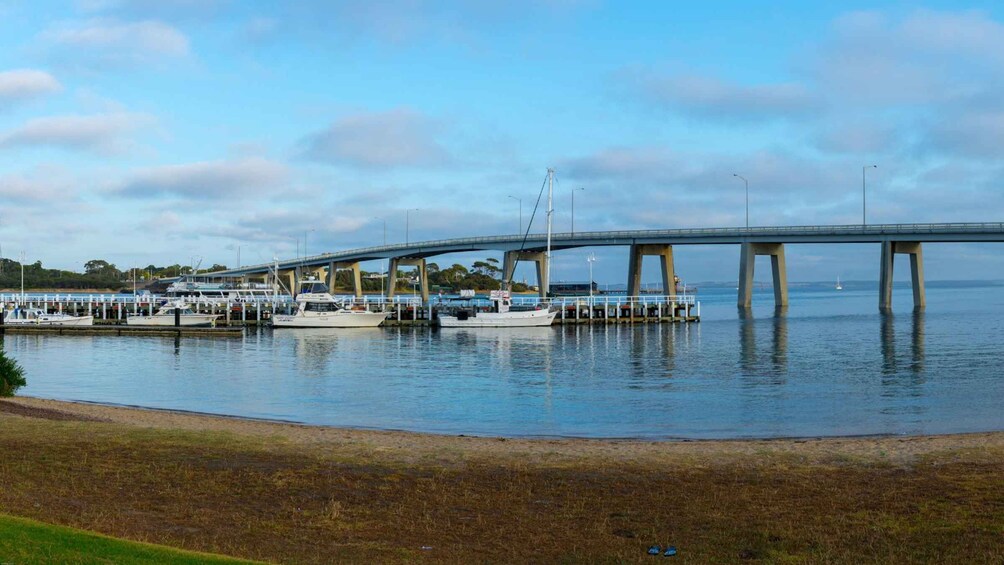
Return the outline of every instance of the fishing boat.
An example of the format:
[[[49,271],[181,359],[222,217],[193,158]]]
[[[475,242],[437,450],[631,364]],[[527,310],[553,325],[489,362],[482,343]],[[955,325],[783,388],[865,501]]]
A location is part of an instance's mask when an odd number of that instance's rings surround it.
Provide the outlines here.
[[[164,303],[153,315],[129,314],[127,318],[127,325],[146,326],[174,326],[176,322],[181,326],[212,326],[221,315],[196,313],[184,300],[176,300]]]
[[[3,324],[13,326],[93,326],[93,316],[76,316],[60,313],[48,313],[40,308],[22,308],[17,307],[3,311]]]
[[[340,302],[330,294],[327,286],[322,282],[311,279],[302,282],[300,291],[296,297],[297,311],[290,315],[273,315],[272,320],[273,327],[320,328],[344,328],[377,327],[386,319],[387,314],[383,312],[371,312],[361,305],[353,306]]]
[[[492,305],[490,311],[479,311],[476,307],[468,308],[461,308],[452,314],[442,314],[438,316],[439,325],[444,328],[461,327],[469,328],[480,327],[527,327],[550,326],[558,312],[540,305],[528,308],[513,308],[509,291],[503,290],[497,290],[490,293],[490,301]]]
[[[557,314],[557,310],[553,310],[544,303],[528,308],[513,308],[510,291],[515,265],[507,275],[510,279],[503,282],[503,289],[490,291],[491,308],[487,311],[479,311],[478,307],[461,308],[450,314],[443,313],[438,316],[438,324],[445,329],[459,327],[470,328],[545,327],[550,326]],[[547,211],[547,241],[546,245],[547,269],[546,281],[550,280],[550,269],[552,226],[554,169],[548,169],[547,184],[548,188]],[[549,296],[551,287],[548,281],[543,291],[545,296]],[[529,234],[529,225],[525,234]],[[522,244],[519,251],[524,250]],[[524,234],[524,245],[526,239]]]

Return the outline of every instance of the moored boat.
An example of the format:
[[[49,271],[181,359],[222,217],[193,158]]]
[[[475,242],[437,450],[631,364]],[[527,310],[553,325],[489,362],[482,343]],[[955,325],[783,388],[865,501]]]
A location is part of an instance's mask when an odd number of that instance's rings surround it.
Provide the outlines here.
[[[332,296],[324,283],[314,280],[306,280],[301,285],[301,292],[296,295],[297,311],[289,315],[273,315],[272,320],[273,327],[322,328],[351,328],[379,326],[386,318],[386,312],[371,312],[363,306],[354,306],[341,303]]]
[[[14,326],[93,326],[93,316],[74,316],[62,313],[48,313],[40,308],[14,308],[4,310],[3,315],[3,324]]]
[[[545,327],[550,326],[558,312],[539,305],[535,307],[526,309],[512,309],[510,291],[501,290],[491,291],[490,298],[492,305],[491,311],[485,312],[480,312],[475,308],[461,308],[451,315],[443,314],[439,315],[438,322],[441,327],[463,327],[467,328],[486,327]]]
[[[167,302],[152,315],[129,314],[127,318],[127,325],[146,326],[175,326],[176,320],[179,326],[212,326],[221,315],[196,313],[188,304],[180,300]]]

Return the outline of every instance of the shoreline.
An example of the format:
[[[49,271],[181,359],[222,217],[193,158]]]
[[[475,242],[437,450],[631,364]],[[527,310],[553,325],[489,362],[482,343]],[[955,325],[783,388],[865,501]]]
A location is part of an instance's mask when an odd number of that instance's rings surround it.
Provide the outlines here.
[[[765,455],[795,456],[808,462],[828,462],[848,458],[907,465],[926,455],[958,450],[1004,449],[1004,431],[909,436],[875,435],[732,439],[671,439],[665,440],[618,438],[541,437],[533,438],[440,434],[410,431],[342,427],[159,408],[106,404],[83,401],[68,401],[19,396],[0,401],[0,412],[50,419],[71,419],[174,431],[223,432],[254,440],[269,439],[288,446],[344,449],[346,442],[362,452],[396,453],[410,460],[447,451],[480,458],[507,459],[528,456],[550,460],[606,460],[616,458],[623,462],[666,464],[677,458],[727,461]]]

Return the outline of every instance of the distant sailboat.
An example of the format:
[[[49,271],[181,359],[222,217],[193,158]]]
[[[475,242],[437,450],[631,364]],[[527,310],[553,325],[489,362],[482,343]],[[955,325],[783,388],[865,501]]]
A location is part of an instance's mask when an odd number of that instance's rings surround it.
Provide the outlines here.
[[[836,291],[837,289],[838,291],[843,289],[843,288],[838,275],[835,287]]]

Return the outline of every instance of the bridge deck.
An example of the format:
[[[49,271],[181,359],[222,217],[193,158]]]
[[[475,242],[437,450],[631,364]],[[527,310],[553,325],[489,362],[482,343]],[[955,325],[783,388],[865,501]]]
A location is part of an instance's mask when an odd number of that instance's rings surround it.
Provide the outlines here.
[[[669,244],[674,245],[768,243],[878,243],[889,241],[936,242],[1004,242],[1004,223],[939,223],[935,224],[900,224],[723,228],[599,231],[552,234],[552,248],[556,250],[598,246],[624,246],[636,244]],[[304,258],[279,261],[279,269],[288,269],[303,266],[323,266],[331,262],[350,262],[407,257],[422,258],[451,253],[474,251],[511,251],[523,248],[528,251],[542,251],[546,244],[546,234],[531,234],[526,237],[515,234],[507,235],[448,239],[378,246],[321,254]],[[214,273],[219,276],[236,276],[267,272],[273,264],[260,264]]]

